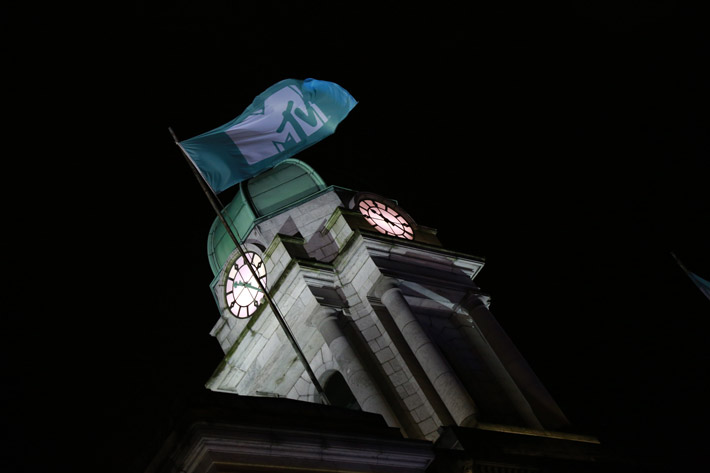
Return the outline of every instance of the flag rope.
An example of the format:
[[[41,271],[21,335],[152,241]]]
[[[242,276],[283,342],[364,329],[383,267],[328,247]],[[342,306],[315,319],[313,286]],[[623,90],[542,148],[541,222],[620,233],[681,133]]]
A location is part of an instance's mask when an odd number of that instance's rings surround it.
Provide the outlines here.
[[[180,144],[173,130],[169,127],[169,131],[178,147],[181,151],[217,216],[237,248],[241,256],[246,262],[246,264],[277,319],[288,340],[296,352],[299,359],[303,365],[311,381],[314,385],[324,404],[329,405],[330,403],[324,391],[290,328],[267,289],[262,282],[251,263],[246,256],[245,252],[241,244],[224,217],[219,206],[224,207],[199,172],[187,153]],[[219,201],[220,206],[216,205]]]

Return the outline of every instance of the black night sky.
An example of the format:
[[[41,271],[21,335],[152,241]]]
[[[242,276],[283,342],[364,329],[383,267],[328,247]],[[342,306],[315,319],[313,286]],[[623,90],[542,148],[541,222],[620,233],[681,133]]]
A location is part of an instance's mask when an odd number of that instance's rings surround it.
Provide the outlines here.
[[[339,83],[360,102],[332,136],[298,155],[328,183],[396,198],[418,223],[436,228],[446,248],[487,258],[477,283],[492,296],[491,309],[578,431],[598,436],[604,444],[642,461],[677,472],[704,459],[707,425],[710,303],[670,257],[673,251],[689,269],[710,280],[708,166],[708,23],[700,11],[661,1],[631,7],[623,2],[581,2],[542,7],[526,2],[460,6],[393,4],[332,9],[333,2],[183,2],[78,10],[2,8],[6,106],[4,169],[5,288],[3,292],[2,470],[141,472],[187,399],[200,391],[221,359],[221,349],[208,333],[219,316],[208,286],[212,278],[206,255],[206,237],[215,215],[167,131],[171,126],[182,140],[216,127],[239,115],[257,94],[281,79],[310,77]]]

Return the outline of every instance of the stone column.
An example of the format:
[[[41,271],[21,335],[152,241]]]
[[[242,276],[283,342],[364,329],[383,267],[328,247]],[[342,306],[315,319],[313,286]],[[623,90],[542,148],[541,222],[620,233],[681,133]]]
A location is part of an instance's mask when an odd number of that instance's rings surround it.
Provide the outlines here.
[[[405,299],[401,291],[394,281],[385,278],[378,287],[381,301],[388,310],[407,343],[457,425],[464,426],[471,426],[477,423],[477,408],[466,390],[435,344],[421,326]]]
[[[453,316],[453,321],[467,340],[471,346],[475,348],[503,391],[511,402],[516,410],[528,427],[542,429],[543,427],[535,415],[530,405],[501,361],[471,317],[457,312]]]
[[[388,425],[395,427],[401,427],[386,401],[380,393],[375,383],[366,370],[340,327],[336,310],[327,308],[321,308],[319,316],[318,329],[326,342],[338,365],[345,380],[362,409],[367,412],[377,413],[383,416]]]
[[[567,418],[535,374],[494,316],[476,294],[469,294],[460,304],[469,313],[482,337],[493,352],[498,364],[515,385],[517,406],[520,410],[528,412],[523,416],[536,427],[541,424],[547,428],[557,428],[569,424]],[[531,415],[535,418],[533,422]]]

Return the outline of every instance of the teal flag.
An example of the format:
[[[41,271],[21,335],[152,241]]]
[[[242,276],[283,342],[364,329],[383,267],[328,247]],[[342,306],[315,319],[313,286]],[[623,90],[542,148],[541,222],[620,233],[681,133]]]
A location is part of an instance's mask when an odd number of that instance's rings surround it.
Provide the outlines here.
[[[674,258],[680,267],[691,280],[706,297],[710,300],[710,281],[708,281],[694,273],[688,270],[682,262],[678,259],[674,253],[670,253]]]
[[[710,282],[702,278],[696,274],[692,272],[688,271],[687,273],[690,278],[707,298],[710,299]]]
[[[268,169],[332,134],[338,125],[358,103],[345,89],[334,83],[309,78],[305,80],[286,79],[272,86],[255,98],[251,105],[237,118],[220,127],[184,141],[179,144],[216,194]]]

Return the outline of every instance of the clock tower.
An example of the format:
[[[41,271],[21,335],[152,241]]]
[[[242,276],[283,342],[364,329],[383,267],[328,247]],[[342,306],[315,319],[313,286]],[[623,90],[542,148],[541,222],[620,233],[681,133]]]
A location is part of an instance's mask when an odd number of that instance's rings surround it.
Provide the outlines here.
[[[210,390],[247,396],[287,398],[308,403],[325,402],[278,322],[260,287],[267,289],[330,404],[377,414],[406,438],[440,442],[447,429],[461,428],[488,431],[552,432],[567,425],[567,419],[489,310],[489,298],[474,282],[484,263],[483,259],[442,247],[434,230],[418,223],[391,197],[326,185],[314,170],[301,161],[291,159],[244,183],[222,214],[244,246],[240,253],[218,219],[214,222],[208,237],[208,258],[215,277],[210,285],[220,314],[212,332],[226,355],[206,385]]]
[[[391,197],[326,185],[313,169],[301,161],[291,159],[241,184],[238,192],[211,227],[208,238],[208,259],[215,277],[210,286],[220,315],[211,332],[223,349],[225,356],[207,383],[208,392],[175,423],[175,428],[145,473],[228,473],[261,471],[299,473],[328,470],[349,473],[495,473],[629,472],[628,465],[611,460],[594,437],[569,433],[566,418],[489,310],[489,298],[474,282],[485,261],[442,246],[434,230],[419,223]]]

